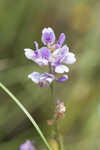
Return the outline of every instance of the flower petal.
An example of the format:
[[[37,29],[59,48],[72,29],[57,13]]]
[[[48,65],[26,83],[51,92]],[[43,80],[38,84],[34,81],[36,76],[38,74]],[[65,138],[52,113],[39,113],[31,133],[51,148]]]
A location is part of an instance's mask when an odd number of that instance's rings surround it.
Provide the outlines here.
[[[51,62],[55,64],[59,63],[58,62],[58,60],[60,64],[68,53],[69,51],[69,49],[67,45],[65,45],[61,48],[56,49],[56,50],[52,53]],[[58,63],[56,63],[56,62],[57,62]]]
[[[25,50],[24,48],[25,54],[25,55],[28,59],[33,60],[34,60],[35,54],[35,53],[32,49],[26,48]]]
[[[56,78],[57,82],[61,83],[66,81],[67,79],[68,81],[68,75],[63,75],[59,78]]]
[[[29,78],[34,82],[40,86],[40,87],[44,87],[47,86],[52,83],[55,78],[56,77],[52,74],[50,74],[46,72],[42,74],[41,74],[38,72],[34,72],[30,74],[29,73],[28,78]]]
[[[67,56],[64,58],[63,62],[67,64],[74,64],[76,61],[75,54],[71,52],[69,52]]]
[[[69,72],[69,68],[67,66],[63,65],[57,65],[59,66],[55,67],[55,71],[56,73],[60,73]]]
[[[40,77],[40,73],[38,72],[34,72],[30,74],[29,73],[28,78],[29,78],[34,82],[37,84],[39,83]]]
[[[37,42],[35,40],[34,43],[37,51],[39,48],[39,46]]]
[[[63,56],[67,55],[69,51],[69,47],[66,45],[65,45],[61,48],[60,49],[60,55],[64,55]]]
[[[32,144],[31,141],[27,140],[25,143],[20,146],[20,150],[35,150],[35,148]]]
[[[44,45],[49,44],[53,44],[55,41],[55,36],[54,32],[52,28],[44,28],[42,32],[42,43],[43,41]]]
[[[38,58],[33,61],[38,64],[40,66],[47,66],[48,64],[48,60],[46,59],[44,59],[41,57]]]
[[[40,50],[40,51],[42,58],[49,60],[49,59],[51,55],[50,50],[46,47],[42,47]]]
[[[46,72],[40,75],[39,87],[40,86],[41,87],[45,87],[52,83],[55,78],[54,75],[50,74]]]
[[[66,38],[64,33],[61,33],[59,38],[56,44],[56,48],[58,48],[62,47],[63,43],[64,43],[65,39]]]
[[[50,82],[48,83],[51,84],[52,83],[55,78],[56,77],[52,74],[46,73],[47,77],[46,81]]]

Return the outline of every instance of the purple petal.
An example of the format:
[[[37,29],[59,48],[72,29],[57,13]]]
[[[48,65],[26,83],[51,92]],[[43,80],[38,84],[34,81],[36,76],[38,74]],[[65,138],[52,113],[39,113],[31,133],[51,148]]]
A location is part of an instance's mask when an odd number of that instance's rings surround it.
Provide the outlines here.
[[[29,73],[28,78],[29,78],[34,82],[37,84],[39,83],[40,77],[40,73],[38,72],[34,72],[30,74]]]
[[[55,36],[54,32],[52,28],[44,28],[42,32],[42,43],[43,41],[44,45],[49,44],[53,44],[55,41]]]
[[[56,44],[56,48],[58,48],[62,47],[63,43],[64,43],[65,39],[66,38],[64,33],[61,33],[59,38]]]
[[[67,54],[68,54],[69,50],[68,46],[66,45],[65,45],[61,48],[59,48],[52,53],[51,63],[54,65],[59,65],[64,59]]]
[[[20,150],[36,150],[34,146],[32,145],[31,141],[27,140],[25,143],[20,146]]]
[[[34,52],[35,54],[35,58],[39,58],[40,57],[40,53],[39,50],[35,50]]]
[[[37,51],[39,48],[38,43],[35,41],[34,42],[36,49]]]
[[[60,49],[60,55],[63,56],[67,55],[69,51],[69,47],[66,45],[65,45],[61,48]]]
[[[49,60],[49,59],[51,55],[50,50],[46,47],[42,47],[40,50],[40,51],[42,58]]]
[[[52,66],[56,66],[55,67],[61,64],[62,58],[63,57],[58,57],[52,64]]]
[[[55,76],[46,72],[46,73],[41,74],[38,72],[34,72],[28,75],[28,76],[33,82],[37,84],[41,87],[43,87],[47,86],[52,83],[55,78]]]
[[[40,79],[40,81],[46,82],[50,84],[51,84],[54,79],[55,79],[54,75],[50,74],[46,72],[47,73],[41,74]]]
[[[61,76],[60,78],[56,78],[57,82],[61,83],[66,81],[67,79],[68,81],[68,76],[66,75]]]
[[[40,66],[47,66],[48,64],[48,60],[51,55],[50,50],[49,52],[48,48],[44,47],[45,48],[41,48],[41,50],[37,50],[33,51],[34,50],[27,48],[29,49],[24,49],[25,53],[25,56],[29,59],[33,61],[39,65]]]
[[[46,78],[47,77],[46,81],[48,81],[51,85],[52,82],[55,78],[53,74],[45,73]]]

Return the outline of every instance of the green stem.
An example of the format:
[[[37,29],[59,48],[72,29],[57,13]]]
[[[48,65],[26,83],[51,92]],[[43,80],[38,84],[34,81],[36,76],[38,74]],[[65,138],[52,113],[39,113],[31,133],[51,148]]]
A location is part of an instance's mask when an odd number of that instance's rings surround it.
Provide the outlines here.
[[[58,123],[56,119],[55,122],[55,129],[56,139],[58,146],[59,150],[64,150],[62,138],[59,132],[58,125]],[[54,87],[53,82],[50,86],[52,99],[53,101],[54,109],[54,113],[56,109],[56,103],[55,98]],[[52,68],[50,62],[49,65],[49,73],[52,73]]]
[[[0,86],[12,99],[20,108],[25,114],[31,122],[37,131],[44,143],[48,150],[52,150],[47,141],[42,132],[35,121],[26,109],[14,95],[1,83],[0,82]]]
[[[55,124],[56,134],[56,138],[58,145],[59,150],[64,150],[64,148],[62,136],[60,133],[59,129],[59,125],[57,121],[57,119]]]
[[[62,148],[63,143],[62,145],[62,142],[59,131],[58,124],[58,120],[55,120],[54,128],[55,130],[55,137],[58,145],[58,149],[60,150],[64,150]],[[54,107],[54,111],[53,112],[55,113],[56,108],[56,104],[54,94],[54,89],[53,85],[54,84],[50,85],[51,93]],[[55,103],[54,104],[54,102],[55,102]],[[53,114],[53,115],[54,115],[55,114]]]

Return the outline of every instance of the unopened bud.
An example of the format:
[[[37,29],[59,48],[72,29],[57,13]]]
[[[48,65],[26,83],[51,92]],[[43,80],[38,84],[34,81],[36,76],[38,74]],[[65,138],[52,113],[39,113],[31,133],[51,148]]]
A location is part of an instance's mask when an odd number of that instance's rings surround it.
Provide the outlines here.
[[[57,100],[56,110],[55,117],[56,119],[64,117],[64,114],[66,110],[66,108],[64,104],[64,102],[62,102],[59,100]]]

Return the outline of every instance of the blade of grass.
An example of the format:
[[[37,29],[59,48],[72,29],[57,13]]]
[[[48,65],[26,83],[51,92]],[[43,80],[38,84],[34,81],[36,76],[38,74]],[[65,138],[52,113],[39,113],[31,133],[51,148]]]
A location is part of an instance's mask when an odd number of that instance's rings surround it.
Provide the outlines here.
[[[47,141],[42,132],[35,121],[26,109],[21,103],[9,90],[0,82],[0,86],[12,99],[20,108],[25,114],[31,122],[37,131],[41,138],[48,150],[52,150]]]

